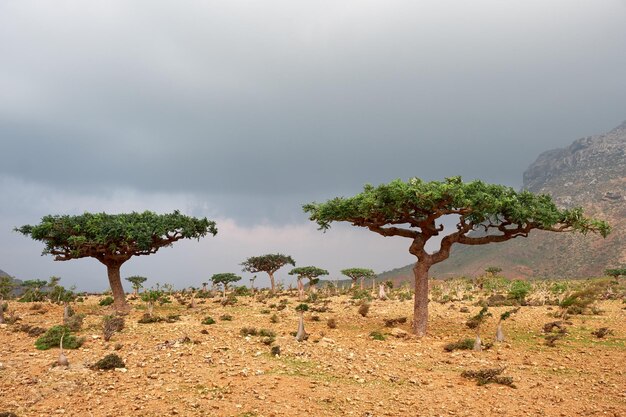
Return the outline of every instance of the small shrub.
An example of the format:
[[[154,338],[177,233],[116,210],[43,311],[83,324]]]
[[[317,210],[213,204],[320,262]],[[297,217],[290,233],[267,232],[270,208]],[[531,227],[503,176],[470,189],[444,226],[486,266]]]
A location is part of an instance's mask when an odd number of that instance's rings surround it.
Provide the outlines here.
[[[275,314],[273,314],[270,318],[271,323],[278,323],[279,321],[279,317]]]
[[[274,356],[279,356],[281,351],[280,348],[280,346],[273,346],[271,349],[271,354]]]
[[[363,290],[358,289],[354,290],[352,295],[352,299],[365,300],[370,301],[372,300],[371,293],[369,290]]]
[[[521,304],[524,304],[526,296],[528,295],[532,288],[531,284],[529,282],[521,280],[516,280],[511,283],[509,290],[508,296],[516,301]]]
[[[119,316],[112,315],[108,315],[103,317],[102,323],[103,337],[105,341],[109,341],[115,332],[119,332],[124,329],[125,323],[124,318]]]
[[[361,304],[358,310],[358,312],[362,317],[366,317],[369,311],[370,305],[370,304],[366,302]]]
[[[458,341],[449,343],[444,346],[444,350],[448,352],[451,352],[457,350],[472,350],[474,347],[474,343],[475,343],[474,339],[470,339],[468,338],[466,339],[462,339]]]
[[[603,338],[608,335],[612,335],[614,334],[613,331],[606,327],[602,327],[590,333],[598,338]]]
[[[107,370],[118,368],[125,368],[125,364],[121,358],[116,354],[108,354],[102,359],[95,363],[92,367],[92,369]]]
[[[377,331],[371,331],[369,335],[372,339],[376,340],[383,341],[386,339],[384,335],[381,332]]]
[[[313,315],[310,317],[311,321],[318,322],[320,321],[320,317],[316,315]]]
[[[241,329],[240,330],[240,334],[243,336],[256,336],[258,333],[257,329],[253,327],[245,327]]]
[[[81,330],[83,323],[83,322],[85,315],[83,314],[75,314],[73,315],[72,315],[64,321],[65,326],[66,326],[71,330],[69,331],[77,332]]]
[[[163,317],[153,316],[148,313],[144,313],[140,319],[139,318],[138,323],[143,324],[157,323],[160,322],[164,321]]]
[[[470,312],[468,308],[469,307],[464,307],[466,306],[462,307],[459,310],[459,312],[464,313],[468,313]]]
[[[270,314],[270,310],[268,309],[262,309],[261,311],[260,309],[260,314]]]
[[[108,306],[113,304],[114,303],[114,299],[110,296],[108,296],[99,301],[99,305],[102,306]]]
[[[220,316],[220,320],[223,321],[232,321],[233,319],[233,317],[232,316],[228,314],[223,314],[225,315]]]
[[[235,287],[233,291],[233,294],[237,296],[247,296],[251,295],[250,289],[248,287],[244,286],[237,286],[239,287]]]
[[[228,297],[223,298],[220,300],[220,304],[223,306],[234,305],[237,303],[237,298],[235,294],[233,293],[231,293],[226,296]]]
[[[216,322],[212,317],[208,316],[201,321],[201,324],[207,325],[211,325],[216,323]]]
[[[479,386],[485,385],[489,383],[494,383],[504,385],[515,388],[512,377],[503,377],[499,375],[504,371],[504,368],[492,368],[488,369],[473,371],[463,371],[461,375],[463,377],[476,380]]]
[[[551,347],[556,347],[556,341],[561,339],[565,336],[564,335],[563,333],[551,333],[553,334],[548,334],[544,336],[545,340],[545,345]]]
[[[59,347],[61,338],[63,335],[63,347],[67,349],[77,349],[83,344],[84,340],[83,338],[77,338],[71,334],[69,327],[58,325],[53,327],[35,341],[35,347],[40,350],[46,350],[52,348]]]
[[[170,314],[166,316],[165,321],[168,323],[172,323],[178,321],[180,321],[180,314]]]
[[[327,321],[327,327],[333,329],[335,329],[337,326],[337,320],[334,318],[329,318]]]

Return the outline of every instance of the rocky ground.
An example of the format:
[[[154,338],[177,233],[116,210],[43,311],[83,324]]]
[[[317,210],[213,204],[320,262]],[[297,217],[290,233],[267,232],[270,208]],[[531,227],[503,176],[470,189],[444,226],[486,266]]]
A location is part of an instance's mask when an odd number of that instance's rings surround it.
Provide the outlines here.
[[[470,303],[431,303],[430,336],[419,340],[403,332],[411,330],[408,322],[392,328],[384,326],[384,319],[411,316],[412,301],[373,301],[367,317],[361,317],[353,300],[345,296],[331,298],[326,312],[305,312],[305,327],[310,336],[306,342],[297,342],[291,334],[297,329],[296,297],[271,298],[262,304],[251,297],[240,297],[236,305],[224,307],[210,299],[191,310],[175,302],[155,309],[156,315],[180,314],[180,322],[139,324],[141,302],[135,300],[124,330],[107,342],[102,339],[101,319],[111,311],[98,305],[96,296],[76,305],[77,312],[86,315],[81,335],[87,339],[81,349],[65,351],[71,365],[67,368],[54,366],[60,350],[38,351],[34,346],[34,338],[15,330],[20,323],[46,327],[62,323],[62,306],[44,304],[41,310],[31,310],[31,304],[10,302],[9,311],[15,310],[22,319],[15,324],[0,325],[0,412],[12,412],[20,416],[155,416],[172,415],[195,416],[472,416],[495,415],[518,416],[626,416],[626,311],[621,301],[604,301],[599,304],[603,314],[572,316],[567,335],[553,347],[545,346],[542,325],[553,320],[553,307],[524,307],[504,324],[507,341],[482,352],[465,351],[445,352],[443,345],[474,334],[464,325],[468,317],[480,309]],[[516,388],[495,384],[480,385],[461,376],[462,371],[506,367],[502,375],[512,377]],[[109,353],[119,353],[127,367],[110,371],[94,371],[88,367]],[[259,336],[241,336],[241,327],[272,329],[278,336],[270,347]],[[483,340],[492,340],[498,315],[507,308],[499,306],[484,326]],[[591,332],[603,326],[612,329],[614,334],[598,340]],[[280,311],[270,306],[285,298],[290,302]],[[369,334],[379,330],[387,339],[375,341]],[[200,324],[207,315],[217,320],[213,325]],[[332,330],[326,323],[329,318],[335,318],[338,326]],[[272,355],[269,348],[280,345],[280,355]],[[219,320],[224,314],[232,315],[232,321]]]

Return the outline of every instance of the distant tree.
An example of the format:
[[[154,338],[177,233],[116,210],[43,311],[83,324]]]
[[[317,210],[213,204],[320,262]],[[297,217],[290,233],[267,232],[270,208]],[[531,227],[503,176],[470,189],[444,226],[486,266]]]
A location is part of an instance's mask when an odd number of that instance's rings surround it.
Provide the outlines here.
[[[23,302],[37,302],[45,300],[45,294],[40,290],[47,286],[47,281],[38,279],[34,280],[27,280],[22,283],[22,287],[26,288],[26,290],[22,296],[18,301]]]
[[[43,254],[51,254],[57,262],[88,257],[95,258],[107,267],[109,282],[115,302],[114,306],[116,310],[125,310],[127,306],[120,276],[120,267],[133,256],[149,255],[157,252],[160,248],[170,246],[177,240],[191,238],[198,239],[210,232],[213,236],[218,232],[215,223],[204,218],[199,219],[183,215],[178,211],[162,215],[147,211],[141,213],[120,214],[112,215],[104,213],[87,213],[76,216],[63,215],[45,216],[39,225],[27,225],[14,229],[17,231],[34,239],[45,243]]]
[[[366,228],[383,236],[401,236],[412,240],[408,251],[418,259],[414,267],[415,287],[413,332],[420,337],[427,333],[428,313],[428,281],[429,271],[432,266],[448,258],[453,244],[477,245],[502,242],[518,237],[526,237],[534,229],[558,232],[577,231],[583,233],[596,232],[605,237],[610,231],[609,225],[605,222],[584,217],[581,207],[568,210],[559,210],[548,195],[536,195],[528,191],[517,192],[510,187],[486,184],[481,181],[463,182],[459,176],[440,181],[425,182],[415,177],[407,182],[397,180],[376,187],[367,184],[363,192],[351,198],[336,198],[323,203],[310,203],[302,207],[323,231],[328,229],[332,222],[345,221],[357,226]],[[431,252],[426,251],[426,243],[444,233],[444,224],[438,222],[444,216],[454,216],[457,220],[456,226],[442,238],[438,250]]]
[[[497,324],[496,332],[496,336],[495,338],[496,342],[502,342],[506,339],[505,338],[502,328],[502,322],[508,319],[512,314],[516,313],[519,309],[519,306],[518,308],[511,310],[505,312],[501,314],[500,318]]]
[[[0,299],[6,299],[10,298],[13,290],[16,286],[16,285],[10,277],[6,276],[2,276],[1,278],[0,276]]]
[[[626,276],[626,268],[617,268],[613,269],[607,269],[605,270],[605,274],[608,276],[614,277],[616,278],[620,276]]]
[[[348,276],[352,280],[351,284],[351,288],[355,287],[357,280],[361,279],[360,280],[360,289],[363,290],[364,288],[364,279],[373,279],[376,275],[373,270],[364,268],[349,268],[341,270],[341,274]]]
[[[143,288],[143,283],[148,280],[147,279],[146,277],[140,276],[132,276],[125,278],[125,280],[131,283],[133,288],[133,293],[136,297],[138,295],[138,291],[142,288]]]
[[[289,275],[297,275],[297,279],[299,294],[299,298],[302,299],[304,294],[304,286],[301,279],[306,278],[315,285],[316,280],[314,283],[313,280],[317,279],[319,276],[328,275],[328,271],[314,266],[306,266],[302,267],[293,268],[289,273]]]
[[[228,285],[233,282],[238,282],[242,278],[233,273],[217,273],[219,274],[214,274],[211,278],[213,285],[223,285],[223,296],[225,297],[228,289]]]
[[[241,264],[243,267],[243,271],[252,273],[265,272],[269,275],[272,293],[276,291],[274,276],[274,273],[283,266],[289,264],[295,267],[295,262],[291,256],[281,254],[269,254],[260,256],[250,257]]]
[[[296,340],[299,342],[306,340],[308,337],[304,327],[304,320],[303,316],[304,312],[309,310],[309,308],[307,304],[299,304],[296,308],[296,310],[299,314],[299,320],[298,329],[296,335]]]
[[[491,275],[495,275],[501,272],[502,272],[502,268],[494,266],[490,266],[485,269],[485,272]]]

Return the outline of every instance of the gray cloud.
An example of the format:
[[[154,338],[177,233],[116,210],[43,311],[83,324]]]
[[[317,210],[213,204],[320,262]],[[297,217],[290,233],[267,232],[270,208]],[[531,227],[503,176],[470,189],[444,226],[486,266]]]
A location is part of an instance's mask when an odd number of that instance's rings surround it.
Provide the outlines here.
[[[0,176],[37,184],[52,194],[100,196],[122,189],[178,201],[176,196],[189,195],[196,201],[193,210],[251,225],[263,222],[297,224],[305,221],[300,204],[358,192],[364,184],[418,176],[433,180],[456,174],[519,187],[523,170],[541,151],[565,145],[581,136],[607,131],[626,118],[626,31],[624,2],[516,1],[332,1],[298,2],[190,1],[179,4],[156,1],[60,2],[48,3],[24,0],[0,2],[0,139],[2,143]],[[74,210],[37,201],[41,210]],[[12,200],[16,187],[4,187],[5,199]],[[146,208],[158,204],[146,197]],[[122,196],[112,199],[124,208]],[[21,218],[14,211],[5,218]]]

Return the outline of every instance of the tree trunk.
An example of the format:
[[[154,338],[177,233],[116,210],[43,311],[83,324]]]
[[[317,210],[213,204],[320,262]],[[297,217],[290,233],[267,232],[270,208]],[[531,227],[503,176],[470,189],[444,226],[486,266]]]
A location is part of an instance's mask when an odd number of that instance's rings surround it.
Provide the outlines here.
[[[3,307],[4,301],[3,297],[0,297],[0,324],[4,324],[5,323],[4,314],[4,309]]]
[[[478,333],[477,332],[473,350],[476,351],[482,351],[482,344],[481,339]]]
[[[356,285],[356,278],[354,278],[351,283],[350,288],[350,289],[354,289]],[[344,289],[342,284],[342,290]]]
[[[298,329],[296,337],[296,340],[299,342],[306,340],[306,333],[304,329],[304,325],[303,314],[302,312],[300,313]]]
[[[428,320],[428,295],[429,291],[428,284],[428,277],[430,265],[422,261],[418,261],[415,265],[413,269],[415,280],[414,311],[413,324],[413,333],[420,338],[427,334]]]
[[[496,342],[503,342],[505,339],[504,334],[502,328],[502,324],[500,321],[497,326],[496,335]]]
[[[128,310],[129,307],[127,303],[126,303],[124,290],[121,281],[120,272],[120,268],[123,263],[106,263],[109,282],[114,300],[114,304],[113,305],[116,311],[123,311]]]
[[[268,273],[270,280],[271,289],[271,293],[275,293],[275,282],[273,273],[269,272]]]
[[[362,277],[360,279],[360,289],[363,290],[364,290],[364,279],[366,278]]]
[[[386,284],[382,283],[380,284],[379,285],[379,289],[378,298],[381,300],[386,300],[387,298],[386,292],[385,289],[385,285]]]
[[[297,280],[297,284],[299,296],[299,300],[302,300],[304,297],[304,286],[300,277]]]

